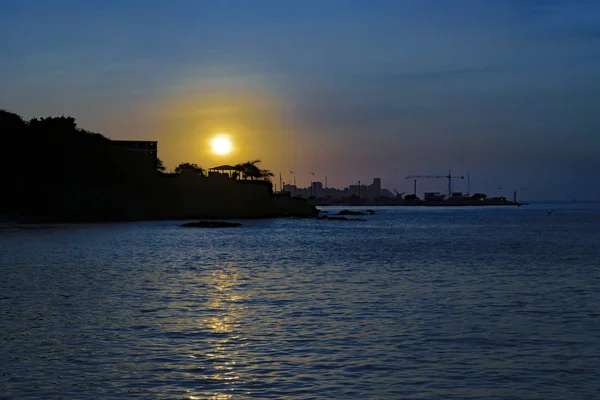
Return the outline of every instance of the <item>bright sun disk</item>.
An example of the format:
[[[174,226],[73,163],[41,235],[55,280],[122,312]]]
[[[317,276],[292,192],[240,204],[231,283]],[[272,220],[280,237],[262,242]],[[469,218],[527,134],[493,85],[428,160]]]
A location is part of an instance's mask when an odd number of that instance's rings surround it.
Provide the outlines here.
[[[212,152],[217,155],[224,155],[229,154],[232,150],[232,142],[227,136],[223,135],[219,135],[211,139],[210,143]]]

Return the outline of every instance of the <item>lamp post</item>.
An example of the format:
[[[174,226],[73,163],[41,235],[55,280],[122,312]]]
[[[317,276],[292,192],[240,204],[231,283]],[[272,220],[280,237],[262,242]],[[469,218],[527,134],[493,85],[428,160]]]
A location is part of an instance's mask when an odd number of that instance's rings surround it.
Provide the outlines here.
[[[292,180],[291,178],[292,175],[293,177],[294,192],[293,196],[296,197],[296,179],[294,171],[290,171],[290,175],[291,173],[290,179],[290,183]]]

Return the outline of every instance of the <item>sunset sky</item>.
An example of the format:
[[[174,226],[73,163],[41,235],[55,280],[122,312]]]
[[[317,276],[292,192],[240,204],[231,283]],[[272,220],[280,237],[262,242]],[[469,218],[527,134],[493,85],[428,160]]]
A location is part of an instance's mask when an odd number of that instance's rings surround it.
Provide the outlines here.
[[[314,175],[338,188],[381,176],[385,188],[409,191],[413,183],[403,177],[410,174],[444,174],[450,168],[457,174],[471,174],[472,191],[511,195],[514,188],[523,190],[523,199],[600,199],[600,1],[522,0],[378,0],[228,1],[224,0],[34,1],[3,2],[0,17],[0,107],[28,118],[62,114],[76,117],[80,126],[115,139],[159,140],[159,156],[169,168],[185,160],[207,167],[257,158],[288,182],[291,170],[296,172],[298,184],[305,187]],[[210,137],[226,132],[234,139],[234,154],[219,157],[208,152]],[[421,189],[445,191],[446,181],[424,181]]]

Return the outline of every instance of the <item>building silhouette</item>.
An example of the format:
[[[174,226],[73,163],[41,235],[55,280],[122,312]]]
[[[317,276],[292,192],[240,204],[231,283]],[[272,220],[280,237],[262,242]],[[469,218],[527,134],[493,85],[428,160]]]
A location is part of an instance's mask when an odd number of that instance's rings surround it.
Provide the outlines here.
[[[381,187],[381,178],[374,178],[372,184],[368,185],[364,184],[358,185],[359,184],[350,185],[343,189],[338,189],[329,187],[325,189],[323,183],[318,181],[312,182],[310,186],[306,188],[299,188],[294,185],[287,184],[283,186],[283,191],[288,193],[294,197],[300,197],[307,198],[314,197],[318,199],[328,199],[333,201],[338,200],[344,200],[352,198],[359,198],[365,200],[374,200],[381,196],[390,197],[395,197],[390,191]]]
[[[321,198],[324,197],[324,191],[322,182],[317,182],[312,182],[311,193],[311,195],[317,198]]]
[[[367,197],[371,199],[374,199],[380,196],[381,196],[381,178],[374,178],[372,184],[368,186],[367,193]]]

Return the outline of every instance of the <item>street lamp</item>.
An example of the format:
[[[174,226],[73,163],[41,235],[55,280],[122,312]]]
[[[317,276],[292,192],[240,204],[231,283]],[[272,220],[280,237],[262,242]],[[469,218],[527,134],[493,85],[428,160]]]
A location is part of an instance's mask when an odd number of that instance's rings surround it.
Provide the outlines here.
[[[296,184],[296,179],[294,171],[290,171],[290,174],[293,175],[294,194],[294,197],[296,197],[296,189],[297,191]],[[292,181],[290,176],[290,182]]]

